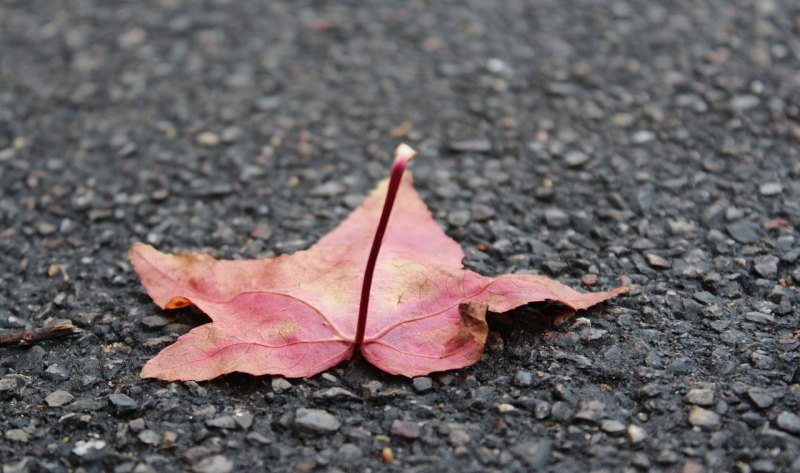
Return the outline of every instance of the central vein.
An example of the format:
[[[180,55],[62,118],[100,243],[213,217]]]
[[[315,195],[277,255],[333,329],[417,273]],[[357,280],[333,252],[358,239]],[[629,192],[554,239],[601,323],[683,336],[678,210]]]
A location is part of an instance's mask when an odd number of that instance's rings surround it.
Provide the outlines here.
[[[383,208],[367,262],[365,270],[361,293],[358,316],[357,328],[354,342],[356,346],[360,346],[364,340],[370,296],[370,292],[376,264],[393,205],[406,167],[409,161],[416,155],[416,151],[407,145],[401,143],[395,151],[395,155]]]

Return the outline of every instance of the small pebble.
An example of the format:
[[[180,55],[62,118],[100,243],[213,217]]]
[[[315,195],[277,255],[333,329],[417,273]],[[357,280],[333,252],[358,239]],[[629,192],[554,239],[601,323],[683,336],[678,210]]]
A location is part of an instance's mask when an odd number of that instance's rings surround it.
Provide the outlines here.
[[[670,262],[665,258],[655,254],[651,253],[647,253],[645,256],[648,263],[651,267],[658,269],[667,269],[672,266]]]
[[[522,370],[518,370],[515,375],[514,380],[515,385],[520,387],[531,386],[533,378],[531,371]]]
[[[429,391],[433,386],[433,380],[429,377],[417,377],[413,379],[412,384],[416,392],[423,393]]]
[[[73,447],[72,452],[77,456],[82,457],[92,453],[94,453],[104,449],[107,444],[104,440],[93,439],[87,441],[81,440],[76,442],[75,446]]]
[[[314,188],[310,190],[311,195],[319,197],[331,197],[343,194],[347,191],[347,187],[341,182],[337,181],[329,181]]]
[[[691,425],[702,427],[714,427],[719,425],[720,421],[719,415],[712,411],[698,406],[695,406],[691,411],[689,415],[689,421]]]
[[[456,211],[450,212],[447,219],[449,224],[456,227],[462,227],[469,223],[471,215],[469,210],[458,210]]]
[[[234,465],[232,461],[223,455],[214,455],[202,459],[192,465],[192,471],[195,473],[229,473],[233,471]]]
[[[628,436],[631,442],[635,444],[635,443],[639,443],[643,441],[647,438],[647,432],[642,428],[634,424],[630,424],[627,429]]]
[[[564,160],[567,166],[575,168],[575,167],[579,167],[585,164],[590,160],[590,156],[580,151],[576,150],[573,150],[566,153],[564,157]]]
[[[271,385],[273,392],[277,393],[281,393],[288,390],[292,388],[292,384],[286,379],[282,377],[274,377],[271,381]]]
[[[108,400],[115,409],[117,413],[122,415],[132,413],[138,409],[138,404],[135,400],[128,396],[124,394],[120,393],[113,393],[108,396]]]
[[[775,279],[778,275],[778,264],[780,260],[779,258],[773,255],[768,255],[756,259],[753,268],[756,273],[760,276],[767,279]]]
[[[774,324],[775,320],[773,316],[759,312],[752,311],[745,314],[746,320],[757,323],[764,324]]]
[[[23,443],[27,443],[29,440],[29,435],[24,430],[20,429],[11,429],[5,432],[5,439],[14,442]]]
[[[341,422],[335,417],[324,410],[316,409],[298,408],[295,414],[295,425],[299,428],[308,431],[319,433],[328,433],[337,431],[341,426]]]
[[[656,136],[654,132],[646,130],[641,130],[634,133],[631,137],[633,143],[640,144],[646,143],[655,140]]]
[[[420,437],[422,431],[417,423],[399,420],[394,420],[391,425],[390,430],[390,435],[407,440],[412,440]]]
[[[455,447],[465,445],[470,442],[471,436],[466,432],[462,430],[453,430],[449,435],[449,443]]]
[[[339,448],[338,453],[338,460],[345,463],[352,463],[358,460],[362,457],[362,450],[356,445],[352,443],[345,443]]]
[[[748,390],[748,396],[753,403],[757,406],[762,409],[766,409],[772,405],[774,401],[774,397],[768,390],[761,388],[754,387]]]
[[[539,439],[537,440],[530,440],[513,446],[510,450],[522,462],[528,467],[528,471],[535,471],[544,468],[550,460],[552,452],[552,441],[545,439]]]
[[[791,412],[783,411],[778,416],[776,421],[779,428],[787,432],[795,434],[800,434],[800,416]]]
[[[596,285],[598,283],[598,279],[597,275],[591,274],[586,274],[581,277],[581,283],[586,286],[588,287],[592,287]]]
[[[616,420],[610,419],[602,421],[601,425],[601,429],[607,433],[613,435],[617,435],[621,434],[625,432],[626,428],[625,424]]]
[[[759,105],[760,101],[759,97],[754,95],[748,94],[743,95],[739,95],[735,96],[731,99],[731,107],[736,111],[741,112],[746,111],[755,107]]]
[[[728,234],[735,240],[740,243],[748,244],[757,242],[760,238],[758,225],[744,220],[727,225],[726,228]]]
[[[775,182],[771,182],[769,183],[764,183],[759,186],[759,193],[763,196],[774,196],[779,194],[783,192],[783,187],[781,183]]]
[[[486,139],[474,139],[470,140],[466,140],[452,141],[448,143],[448,147],[451,151],[460,152],[486,153],[492,151],[492,145],[490,141]]]
[[[156,432],[152,430],[146,429],[148,430],[144,430],[138,434],[138,439],[143,443],[149,445],[158,445],[161,440],[161,435]]]
[[[330,388],[321,390],[314,393],[312,397],[316,399],[326,399],[330,400],[339,399],[356,399],[358,398],[355,394],[348,390],[340,387],[332,387]]]
[[[209,147],[214,147],[218,145],[221,141],[219,136],[215,133],[206,131],[199,133],[196,137],[196,142],[202,146]]]
[[[61,390],[57,390],[47,396],[45,400],[49,407],[59,407],[71,402],[75,397],[68,392]]]
[[[558,228],[566,225],[569,221],[569,217],[567,213],[560,209],[551,208],[545,211],[545,221],[548,227],[554,228]]]
[[[209,419],[205,421],[206,425],[213,428],[223,429],[227,429],[231,430],[236,429],[238,425],[233,417],[229,415],[224,415],[213,419]]]
[[[714,401],[714,393],[712,389],[706,388],[693,388],[688,392],[684,398],[686,402],[696,405],[703,406],[711,406]]]

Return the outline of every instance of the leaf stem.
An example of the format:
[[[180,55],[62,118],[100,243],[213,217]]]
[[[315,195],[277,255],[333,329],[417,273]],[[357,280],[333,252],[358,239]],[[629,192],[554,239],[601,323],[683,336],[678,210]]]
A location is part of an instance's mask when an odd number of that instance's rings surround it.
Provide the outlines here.
[[[360,346],[364,340],[372,281],[377,260],[394,202],[406,167],[409,161],[416,155],[416,151],[408,145],[402,144],[395,149],[395,155],[383,208],[365,269],[360,301],[356,334],[354,342],[356,346]]]

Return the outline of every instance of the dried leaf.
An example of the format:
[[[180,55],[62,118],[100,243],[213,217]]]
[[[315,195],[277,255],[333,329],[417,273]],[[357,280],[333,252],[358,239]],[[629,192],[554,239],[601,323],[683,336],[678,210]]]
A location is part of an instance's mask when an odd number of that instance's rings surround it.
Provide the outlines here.
[[[393,174],[397,174],[393,185],[384,180],[340,226],[320,240],[310,249],[265,260],[219,261],[205,254],[187,253],[172,255],[161,253],[148,245],[137,243],[131,248],[131,260],[151,298],[162,308],[173,309],[193,304],[211,317],[212,323],[196,327],[147,363],[140,375],[167,380],[205,380],[233,372],[303,377],[315,375],[351,357],[356,349],[373,365],[387,372],[411,377],[468,366],[480,360],[488,331],[485,320],[486,311],[504,312],[531,302],[553,300],[575,310],[585,309],[629,289],[622,287],[609,292],[581,293],[543,276],[514,274],[486,277],[462,268],[463,249],[441,230],[414,189],[411,175],[402,171],[413,150],[401,147]],[[392,214],[377,258],[366,305],[360,301],[372,242],[391,186],[398,188]],[[357,328],[360,310],[366,309],[363,340],[358,341]]]

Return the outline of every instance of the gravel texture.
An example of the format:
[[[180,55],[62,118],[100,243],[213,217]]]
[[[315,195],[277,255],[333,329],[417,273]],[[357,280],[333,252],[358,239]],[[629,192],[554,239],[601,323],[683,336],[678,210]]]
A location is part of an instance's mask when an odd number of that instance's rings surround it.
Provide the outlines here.
[[[0,330],[31,328],[68,318],[84,331],[73,337],[0,350],[0,463],[3,472],[336,471],[681,471],[800,472],[799,290],[800,278],[800,7],[792,0],[624,0],[604,2],[585,0],[430,2],[263,2],[157,0],[138,2],[11,0],[0,2]],[[405,140],[422,151],[412,167],[419,190],[446,231],[464,245],[468,267],[486,273],[536,271],[593,291],[633,282],[638,290],[574,318],[556,330],[501,319],[479,364],[467,369],[410,380],[382,374],[357,358],[311,380],[230,375],[211,382],[166,383],[137,377],[143,362],[205,318],[191,309],[162,313],[149,301],[126,258],[130,243],[143,240],[169,252],[196,250],[227,258],[265,257],[302,249],[336,226],[388,169],[392,148]],[[536,317],[540,310],[523,309],[513,315]]]

